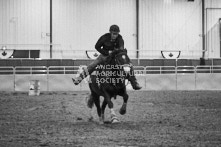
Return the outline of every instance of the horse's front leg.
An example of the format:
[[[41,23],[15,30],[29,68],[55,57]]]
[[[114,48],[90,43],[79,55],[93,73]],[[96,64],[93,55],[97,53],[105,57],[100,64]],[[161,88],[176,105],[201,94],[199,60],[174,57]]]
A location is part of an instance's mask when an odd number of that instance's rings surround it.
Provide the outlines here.
[[[111,96],[110,98],[109,94],[106,93],[105,98],[105,100],[110,110],[111,116],[111,122],[114,123],[118,123],[119,121],[115,112],[113,108],[113,102],[111,100]]]
[[[116,114],[113,108],[111,110],[110,108],[111,118],[111,123],[119,123],[120,122],[119,119],[118,119]]]
[[[123,96],[123,99],[124,101],[120,110],[119,111],[120,114],[122,115],[126,114],[126,112],[127,102],[129,97],[127,93],[126,94],[126,90],[125,93],[121,96]]]

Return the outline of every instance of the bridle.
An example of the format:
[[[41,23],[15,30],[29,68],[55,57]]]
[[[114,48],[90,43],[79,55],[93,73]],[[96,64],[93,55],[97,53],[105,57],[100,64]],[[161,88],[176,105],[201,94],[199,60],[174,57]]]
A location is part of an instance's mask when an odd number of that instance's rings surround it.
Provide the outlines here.
[[[124,67],[129,67],[131,69],[132,64],[131,63],[127,64],[123,64],[123,66],[121,62],[120,64],[119,57],[120,56],[124,55],[128,57],[126,52],[122,51],[123,52],[119,52],[115,54],[114,54],[111,56],[108,57],[113,58],[108,62],[107,63],[111,64],[111,61],[112,63],[113,64],[112,60],[113,62],[114,60],[114,64],[118,66],[117,67],[116,69],[120,71],[123,70],[121,71],[125,72],[124,69]],[[115,87],[116,89],[120,89],[127,86],[129,84],[129,80],[127,83],[128,84],[123,84],[123,86],[119,86],[115,83],[111,83],[111,85]],[[122,77],[125,82],[127,78],[125,77],[127,76],[121,76],[121,79]],[[100,84],[102,83],[98,83],[99,87],[101,86]],[[99,77],[98,74],[97,77]]]
[[[121,65],[121,63],[119,61],[118,59],[117,61],[118,57],[118,56],[122,56],[123,55],[127,56],[127,53],[123,52],[121,52],[119,53],[114,56],[115,63],[118,63],[116,64]],[[121,66],[126,66],[131,67],[133,65],[130,63],[129,64],[125,64]]]
[[[129,67],[127,68],[131,69],[132,65],[129,60],[129,64],[124,64],[122,65],[118,59],[118,56],[122,56],[123,55],[127,56],[127,53],[123,52],[121,52],[117,54],[114,56],[115,63],[118,65],[123,66],[123,68]]]
[[[118,59],[118,56],[122,56],[123,55],[127,56],[127,53],[123,52],[121,52],[119,53],[114,56],[114,60],[116,64],[123,67],[123,71],[124,71],[124,67],[129,67],[131,71],[132,64],[131,63],[127,64],[123,64],[123,66]],[[126,85],[125,85],[126,87],[129,83],[129,80]],[[123,77],[125,81],[126,79],[125,75],[124,77]],[[115,86],[116,86],[116,85],[115,84]]]

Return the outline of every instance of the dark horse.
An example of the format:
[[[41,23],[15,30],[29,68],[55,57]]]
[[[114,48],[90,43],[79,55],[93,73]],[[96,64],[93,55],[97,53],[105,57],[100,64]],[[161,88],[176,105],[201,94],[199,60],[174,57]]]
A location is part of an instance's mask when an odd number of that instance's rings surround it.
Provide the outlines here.
[[[119,112],[123,116],[126,112],[127,103],[128,99],[128,95],[126,89],[125,81],[131,70],[131,67],[130,60],[127,54],[127,50],[125,49],[126,50],[121,50],[115,51],[108,57],[107,62],[103,65],[97,66],[96,73],[91,75],[90,77],[91,82],[89,82],[89,86],[91,93],[88,100],[88,107],[91,108],[93,107],[93,104],[95,104],[97,108],[97,112],[99,117],[100,123],[103,124],[104,122],[104,112],[107,104],[109,108],[111,115],[111,122],[114,123],[120,122],[119,121],[113,109],[113,104],[111,100],[111,98],[116,98],[117,95],[122,96],[124,102]],[[100,105],[100,96],[104,96],[104,100],[103,102],[101,107]],[[93,119],[92,115],[91,114],[91,119]]]

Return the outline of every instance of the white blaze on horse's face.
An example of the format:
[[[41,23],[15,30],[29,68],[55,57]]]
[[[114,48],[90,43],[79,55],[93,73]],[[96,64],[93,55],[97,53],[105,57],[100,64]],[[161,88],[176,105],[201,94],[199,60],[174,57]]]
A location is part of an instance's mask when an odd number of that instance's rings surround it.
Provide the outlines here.
[[[125,72],[130,72],[130,66],[126,65],[124,65],[123,68]]]
[[[124,63],[123,68],[125,72],[130,72],[130,68],[129,64],[125,64]],[[126,60],[126,56],[124,55],[122,55],[122,59]]]
[[[124,55],[121,56],[123,57],[121,58],[126,59],[126,56]]]

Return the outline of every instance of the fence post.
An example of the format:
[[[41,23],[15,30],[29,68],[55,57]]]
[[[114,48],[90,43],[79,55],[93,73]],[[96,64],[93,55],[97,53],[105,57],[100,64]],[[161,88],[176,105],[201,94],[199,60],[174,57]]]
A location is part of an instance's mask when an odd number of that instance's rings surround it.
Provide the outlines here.
[[[177,85],[178,87],[177,74],[177,67],[178,63],[177,65],[178,59],[177,57],[175,61],[176,63],[175,68],[176,80],[176,90],[178,89]]]
[[[14,80],[13,83],[14,81],[13,87],[14,85],[14,93],[15,91],[15,67],[11,67],[13,68],[13,76]]]
[[[194,67],[195,80],[195,88],[194,86],[195,89],[193,90],[196,90],[196,85],[197,87],[196,82],[197,78],[197,74],[196,69],[197,71],[197,66]]]
[[[47,90],[49,93],[49,67],[45,68],[47,69]]]

